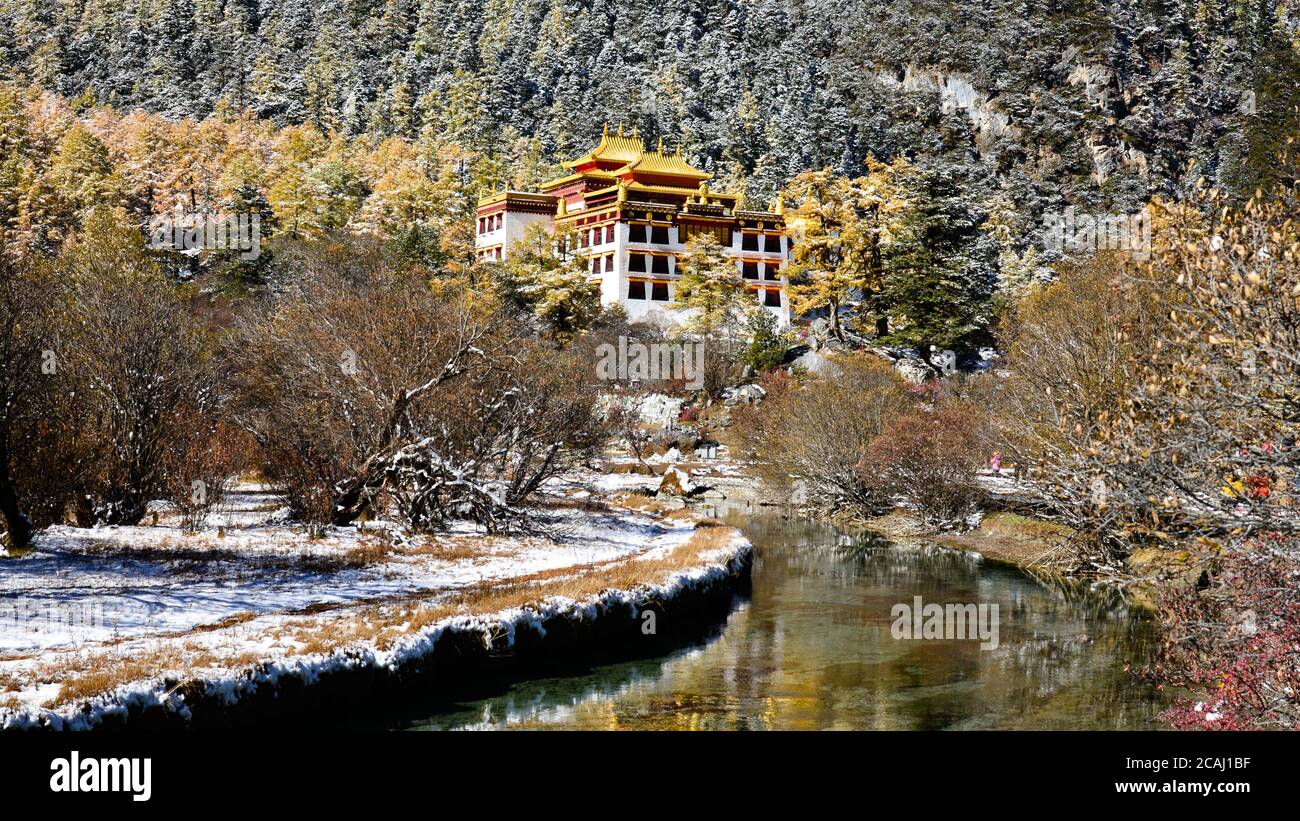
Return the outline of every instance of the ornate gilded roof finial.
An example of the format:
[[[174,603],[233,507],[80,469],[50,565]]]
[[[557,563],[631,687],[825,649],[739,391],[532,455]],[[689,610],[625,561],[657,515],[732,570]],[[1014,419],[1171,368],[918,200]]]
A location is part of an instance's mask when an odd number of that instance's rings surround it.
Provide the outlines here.
[[[771,212],[780,215],[784,215],[783,200],[779,193],[774,199],[770,206]]]
[[[602,139],[608,138],[609,134],[608,122],[603,125],[602,135]]]
[[[707,182],[702,180],[699,185],[698,192],[700,196],[702,201],[710,194],[707,184]]]
[[[622,137],[624,136],[624,123],[620,120],[617,131],[617,136]]]
[[[567,215],[567,200],[564,196],[560,196],[557,200],[556,215],[561,217]]]
[[[664,145],[662,136],[660,136],[658,141],[657,152],[658,154],[663,155],[664,151]]]
[[[681,158],[682,154],[681,147],[680,143],[679,143],[676,148],[675,153],[678,158]]]
[[[620,180],[617,193],[617,202],[621,204],[626,202],[628,190],[626,182]]]
[[[631,136],[633,140],[639,139],[638,130],[637,126],[633,125]]]

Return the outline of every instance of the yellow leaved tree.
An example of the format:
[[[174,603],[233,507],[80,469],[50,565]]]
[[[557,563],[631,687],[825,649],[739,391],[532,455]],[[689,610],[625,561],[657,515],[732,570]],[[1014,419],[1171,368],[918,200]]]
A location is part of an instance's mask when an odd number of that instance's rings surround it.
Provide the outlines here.
[[[785,269],[789,281],[792,310],[797,314],[826,310],[834,338],[845,340],[842,313],[853,309],[869,309],[882,284],[882,249],[891,240],[898,218],[908,205],[897,181],[908,165],[900,159],[888,164],[868,159],[868,174],[851,179],[826,170],[804,172],[794,178],[782,192],[781,199],[794,205],[786,210],[786,221],[793,234],[792,258]],[[885,316],[876,316],[876,329],[879,334],[887,330]]]

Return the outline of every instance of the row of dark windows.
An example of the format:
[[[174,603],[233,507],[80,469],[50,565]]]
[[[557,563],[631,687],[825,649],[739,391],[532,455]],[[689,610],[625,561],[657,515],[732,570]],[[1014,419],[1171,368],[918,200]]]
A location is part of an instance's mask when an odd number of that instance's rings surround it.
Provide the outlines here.
[[[628,271],[638,273],[651,273],[668,274],[670,270],[668,257],[636,253],[630,253],[628,257]],[[780,279],[780,271],[778,265],[746,261],[742,263],[742,274],[745,279],[762,279],[771,281]]]
[[[780,271],[778,265],[760,263],[749,261],[742,262],[742,276],[746,279],[757,279],[761,278],[767,280],[780,280]]]
[[[595,246],[605,243],[613,243],[615,240],[615,227],[612,223],[603,227],[597,227],[589,229],[583,229],[579,235],[579,242],[581,247]]]
[[[503,224],[503,214],[499,213],[497,214],[478,218],[478,233],[481,234],[487,233],[501,228]]]
[[[669,244],[669,231],[667,226],[661,225],[648,225],[640,223],[631,223],[629,227],[629,243],[640,243]]]
[[[638,280],[630,280],[628,284],[628,290],[627,299],[632,300],[642,301],[647,300],[665,302],[669,301],[669,284],[665,282]],[[780,289],[762,289],[762,303],[769,307],[780,307],[782,303]]]
[[[658,256],[635,253],[629,253],[628,271],[634,272],[666,274],[670,273],[669,258],[665,256]]]
[[[647,300],[647,283],[651,286],[649,290],[649,300],[654,301],[660,301],[665,302],[669,301],[669,287],[667,282],[654,282],[648,283],[643,280],[633,280],[629,282],[628,300]]]
[[[781,252],[780,234],[771,234],[742,233],[741,242],[741,250],[770,252],[777,253]]]
[[[629,243],[669,244],[668,226],[652,224],[631,223],[629,227]],[[741,232],[741,250],[781,253],[781,233],[751,233]],[[709,229],[725,247],[731,247],[733,240],[734,229],[725,228]],[[687,241],[692,234],[704,233],[700,228],[682,228],[682,242]]]

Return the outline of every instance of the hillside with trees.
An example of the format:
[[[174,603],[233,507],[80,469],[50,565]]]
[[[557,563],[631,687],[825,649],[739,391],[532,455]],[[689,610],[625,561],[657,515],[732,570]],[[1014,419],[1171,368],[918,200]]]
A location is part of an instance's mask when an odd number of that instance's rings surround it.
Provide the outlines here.
[[[1177,194],[1203,173],[1227,190],[1249,193],[1276,174],[1271,158],[1298,119],[1300,60],[1294,45],[1300,20],[1295,3],[1175,2],[1168,0],[941,1],[777,0],[675,0],[669,3],[537,0],[325,0],[202,0],[196,3],[119,0],[58,4],[5,0],[0,5],[0,70],[81,102],[149,110],[173,119],[244,110],[279,126],[311,123],[324,133],[406,137],[456,146],[473,158],[482,180],[524,187],[549,163],[586,147],[606,124],[624,122],[648,137],[682,142],[686,158],[763,202],[803,169],[828,168],[854,175],[869,156],[885,162],[900,157],[953,174],[968,190],[1003,195],[1019,216],[1017,240],[1024,240],[1043,210],[1074,206],[1133,212],[1155,194]]]

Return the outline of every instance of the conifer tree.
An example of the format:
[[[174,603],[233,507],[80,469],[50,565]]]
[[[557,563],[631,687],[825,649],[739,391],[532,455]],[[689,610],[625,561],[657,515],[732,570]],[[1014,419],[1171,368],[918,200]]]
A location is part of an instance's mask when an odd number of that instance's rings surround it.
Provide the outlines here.
[[[534,224],[527,229],[523,238],[511,247],[509,254],[499,268],[497,281],[506,299],[531,312],[553,332],[562,336],[567,336],[591,326],[600,311],[599,291],[595,283],[590,282],[586,260],[572,251],[576,246],[576,237],[570,232],[558,231],[554,234],[543,224]]]
[[[894,236],[884,250],[881,307],[888,315],[891,328],[888,340],[927,351],[931,348],[961,350],[985,341],[992,316],[992,299],[996,288],[995,243],[981,228],[985,216],[948,169],[913,169],[901,179],[908,201]]]
[[[684,253],[678,257],[677,270],[681,277],[676,286],[677,307],[692,311],[691,324],[698,330],[706,332],[717,331],[738,321],[753,300],[747,296],[744,281],[738,269],[736,260],[725,255],[720,241],[713,233],[702,233],[690,238],[685,245]]]

